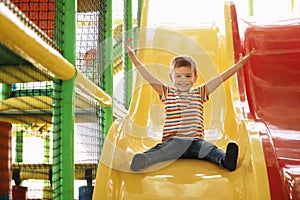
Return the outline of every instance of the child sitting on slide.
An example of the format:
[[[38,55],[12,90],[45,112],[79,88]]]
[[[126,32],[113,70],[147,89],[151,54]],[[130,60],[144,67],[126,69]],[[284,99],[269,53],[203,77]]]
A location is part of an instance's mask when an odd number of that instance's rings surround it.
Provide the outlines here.
[[[203,104],[208,100],[209,95],[213,92],[226,80],[238,71],[251,57],[255,53],[255,49],[243,57],[244,56],[240,55],[240,60],[228,69],[206,83],[202,85],[193,88],[198,76],[195,60],[191,57],[186,55],[180,55],[173,58],[170,65],[170,72],[169,76],[174,86],[174,87],[166,86],[150,73],[137,57],[130,45],[131,39],[128,39],[125,45],[129,56],[133,64],[139,72],[158,94],[165,107],[165,113],[166,117],[164,122],[162,142],[153,147],[145,152],[134,155],[131,164],[131,171],[137,171],[146,168],[155,163],[163,161],[181,158],[204,159],[214,163],[230,171],[235,171],[238,155],[238,145],[233,142],[229,142],[225,152],[211,143],[204,140]]]

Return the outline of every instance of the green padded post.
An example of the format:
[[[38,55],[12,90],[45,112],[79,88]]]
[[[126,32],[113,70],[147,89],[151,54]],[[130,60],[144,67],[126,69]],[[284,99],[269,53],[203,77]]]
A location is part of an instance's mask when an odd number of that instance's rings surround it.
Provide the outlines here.
[[[249,16],[253,16],[254,14],[254,7],[253,0],[249,0],[248,2],[250,3],[248,3],[249,9]]]
[[[132,91],[132,64],[129,59],[128,55],[125,50],[125,46],[124,48],[123,46],[124,52],[124,57],[123,55],[124,61],[123,60],[124,66],[124,85],[125,83],[124,92],[124,104],[126,109],[128,109],[130,104]],[[126,40],[133,37],[132,34],[132,0],[124,0],[124,20],[125,36],[125,40]],[[123,45],[124,46],[124,42]]]
[[[0,95],[0,100],[4,100],[10,97],[12,93],[12,86],[13,85],[9,84],[0,83],[0,89],[1,87],[0,92],[1,90]]]
[[[103,74],[103,90],[112,97],[113,95],[113,79],[112,58],[112,0],[106,0],[106,4],[105,23],[105,45],[104,43],[105,49],[105,64],[105,68]],[[105,135],[105,137],[112,123],[113,119],[112,105],[111,107],[103,108],[103,125],[104,123],[103,131]]]
[[[58,80],[54,80],[53,105],[53,157],[53,195],[54,199],[74,199],[74,100],[75,76],[72,79],[64,81]],[[76,5],[77,1],[67,0],[63,0],[63,4],[56,3],[56,7],[61,5],[62,13],[57,13],[64,23],[62,25],[62,33],[61,38],[63,42],[61,46],[64,58],[65,58],[75,66],[76,57],[75,53],[76,31]]]
[[[16,153],[15,162],[18,163],[22,163],[23,161],[23,130],[19,131],[16,131]]]

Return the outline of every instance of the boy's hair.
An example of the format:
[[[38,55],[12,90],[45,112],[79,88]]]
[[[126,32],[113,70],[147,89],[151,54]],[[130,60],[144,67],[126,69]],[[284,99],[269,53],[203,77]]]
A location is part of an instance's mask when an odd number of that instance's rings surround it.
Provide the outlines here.
[[[171,71],[176,67],[192,67],[194,68],[195,76],[197,73],[196,61],[190,56],[186,55],[180,55],[175,57],[174,57],[170,64],[171,70]]]

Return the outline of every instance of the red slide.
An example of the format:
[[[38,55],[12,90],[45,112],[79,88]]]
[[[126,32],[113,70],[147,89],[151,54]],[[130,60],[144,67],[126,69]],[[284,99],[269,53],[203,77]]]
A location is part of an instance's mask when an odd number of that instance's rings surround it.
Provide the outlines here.
[[[249,49],[255,48],[257,52],[238,75],[240,98],[245,104],[245,113],[249,119],[253,119],[260,134],[265,156],[271,195],[272,200],[300,199],[300,92],[300,18],[278,21],[270,23],[246,22],[247,26],[243,33],[239,33],[237,15],[234,3],[231,3],[231,12],[235,59],[237,62],[240,52]]]
[[[244,49],[250,49],[255,48],[257,53],[244,69],[243,73],[239,74],[240,78],[244,80],[244,87],[243,97],[248,103],[250,110],[248,117],[254,119],[258,125],[266,127],[265,131],[260,131],[261,139],[263,145],[267,168],[271,194],[272,199],[300,199],[300,95],[300,19],[291,19],[271,24],[265,24],[251,23],[244,33]]]

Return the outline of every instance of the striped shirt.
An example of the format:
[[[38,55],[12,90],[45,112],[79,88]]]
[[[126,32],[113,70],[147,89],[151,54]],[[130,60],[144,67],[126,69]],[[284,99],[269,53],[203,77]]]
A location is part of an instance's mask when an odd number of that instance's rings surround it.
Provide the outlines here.
[[[206,85],[200,86],[194,89],[190,90],[187,94],[183,95],[178,94],[177,89],[167,86],[163,86],[163,96],[161,96],[161,100],[165,106],[165,121],[163,129],[163,137],[162,141],[165,141],[170,138],[174,137],[195,138],[204,138],[203,107],[203,103],[208,100],[208,96],[206,92]]]

